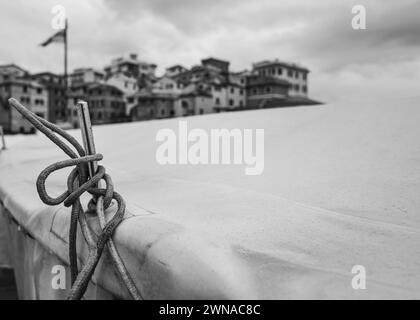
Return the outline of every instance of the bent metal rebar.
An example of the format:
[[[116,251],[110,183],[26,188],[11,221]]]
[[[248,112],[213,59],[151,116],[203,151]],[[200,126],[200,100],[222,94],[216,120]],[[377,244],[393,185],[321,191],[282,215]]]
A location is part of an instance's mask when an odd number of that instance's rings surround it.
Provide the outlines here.
[[[72,287],[67,298],[71,300],[81,299],[85,292],[106,245],[108,246],[113,262],[129,292],[132,298],[138,300],[142,299],[142,295],[140,294],[119,255],[111,238],[118,225],[122,222],[125,211],[125,200],[114,189],[112,179],[106,172],[104,167],[95,163],[103,159],[103,155],[95,153],[91,128],[89,118],[84,118],[82,133],[84,137],[85,148],[83,148],[75,138],[59,127],[36,115],[25,107],[14,98],[9,98],[9,104],[25,117],[34,127],[40,131],[71,158],[50,165],[42,171],[37,178],[36,185],[39,197],[46,204],[51,206],[61,204],[67,207],[72,207],[71,212],[69,236],[69,257]],[[45,184],[48,177],[53,172],[64,168],[75,166],[67,178],[67,190],[54,199],[48,195]],[[102,231],[98,236],[96,241],[87,220],[86,213],[83,209],[79,197],[86,192],[93,196],[88,205],[88,211],[96,211]],[[79,223],[82,232],[86,240],[89,252],[85,265],[78,272],[76,243],[77,233],[77,223]],[[110,220],[106,222],[104,210],[110,207],[114,199],[117,205],[116,212]],[[87,103],[80,101],[79,106],[80,112],[89,115],[87,111]],[[67,144],[57,136],[62,137],[76,149],[77,153]],[[105,181],[105,188],[101,188],[100,181]],[[89,166],[96,169],[89,174]]]

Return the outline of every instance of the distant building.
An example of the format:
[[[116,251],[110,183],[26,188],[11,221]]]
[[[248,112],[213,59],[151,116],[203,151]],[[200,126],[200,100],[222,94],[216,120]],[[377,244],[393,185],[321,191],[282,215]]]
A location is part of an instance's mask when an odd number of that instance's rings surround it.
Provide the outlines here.
[[[253,75],[247,77],[247,87],[246,85],[247,98],[246,107],[251,109],[260,108],[265,108],[274,107],[282,105],[284,101],[288,98],[289,94],[289,89],[291,85],[288,81],[280,79],[275,77],[262,75]]]
[[[253,64],[253,70],[259,75],[264,76],[268,76],[287,81],[291,84],[289,91],[289,95],[293,97],[295,96],[300,97],[307,97],[308,93],[308,77],[309,71],[307,68],[291,63],[282,62],[276,59],[271,61],[264,61]]]
[[[30,123],[22,117],[23,116],[14,109],[10,107],[8,103],[9,98],[14,97],[35,114],[43,118],[48,120],[48,93],[45,87],[41,84],[28,78],[17,76],[24,73],[4,73],[0,75],[0,123],[3,127],[5,132],[16,133],[29,133],[34,132],[34,129]]]
[[[205,114],[214,113],[214,107],[212,99],[212,95],[207,91],[197,90],[192,90],[194,91],[184,93],[179,96],[175,103],[175,117],[181,117],[195,115],[201,115]]]
[[[71,86],[76,86],[87,83],[98,82],[103,82],[105,79],[105,74],[101,71],[91,68],[79,68],[72,71],[74,72],[69,75],[70,85]]]
[[[152,86],[152,91],[155,93],[165,93],[180,94],[185,86],[180,82],[168,76],[164,76],[160,78],[156,80],[156,81]]]
[[[169,77],[173,77],[178,75],[180,74],[188,71],[188,69],[180,65],[174,65],[174,66],[167,68],[166,67],[165,76]]]
[[[112,85],[123,91],[126,96],[131,95],[138,91],[138,83],[137,79],[126,75],[127,74],[121,73],[118,73],[111,75],[106,81],[107,84]]]
[[[173,77],[178,83],[182,83],[184,88],[183,93],[198,92],[205,93],[206,98],[196,100],[198,106],[193,114],[199,114],[219,111],[224,110],[229,110],[243,108],[246,102],[246,94],[245,85],[246,77],[241,74],[229,72],[229,62],[220,59],[212,58],[202,59],[202,64],[191,68],[190,70],[180,73]],[[199,107],[200,101],[204,104],[202,108]]]
[[[126,104],[124,100],[124,95],[122,91],[114,86],[102,83],[86,83],[78,86],[71,87],[69,95],[67,110],[68,121],[76,128],[79,127],[79,123],[78,119],[77,110],[75,107],[79,99],[81,99],[88,102],[92,124],[102,124],[126,121]]]
[[[203,59],[201,65],[194,66],[189,70],[179,73],[173,76],[172,77],[185,85],[192,83],[201,82],[206,82],[210,81],[215,78],[221,79],[221,82],[227,82],[229,77],[229,62],[214,58],[210,58],[206,59]]]
[[[7,64],[3,65],[0,65],[0,74],[7,77],[4,78],[8,79],[7,78],[8,75],[18,77],[23,77],[29,74],[29,72],[22,68],[14,64]]]
[[[245,86],[230,82],[226,83],[215,83],[213,82],[211,86],[211,90],[213,101],[214,110],[217,111],[229,110],[240,109],[244,108],[246,103],[246,93]]]
[[[138,60],[137,54],[131,54],[127,57],[120,57],[112,60],[110,65],[106,66],[104,70],[105,70],[106,76],[108,78],[115,74],[122,73],[130,77],[138,78],[143,75],[151,77],[155,77],[156,64],[146,62]]]
[[[37,81],[42,84],[43,84],[47,91],[48,95],[48,120],[53,123],[62,122],[66,121],[66,111],[67,105],[64,78],[62,75],[58,75],[50,72],[41,72],[43,73],[32,74],[30,78]]]
[[[143,90],[130,97],[131,104],[129,113],[131,121],[140,121],[154,119],[170,118],[175,116],[175,103],[178,96],[170,93],[157,93],[147,90]]]
[[[25,132],[31,128],[25,121],[18,121],[20,116],[11,112],[6,102],[8,97],[13,96],[25,103],[36,113],[52,122],[68,121],[77,128],[79,121],[74,107],[79,99],[86,100],[89,104],[93,124],[98,124],[125,121],[129,119],[133,121],[205,114],[216,112],[301,105],[313,105],[319,103],[308,98],[308,69],[293,63],[282,62],[277,59],[254,63],[251,71],[230,72],[230,62],[212,57],[201,60],[201,64],[188,69],[181,65],[174,65],[167,68],[164,75],[158,78],[155,74],[156,68],[155,64],[139,60],[135,53],[112,60],[102,71],[91,68],[77,68],[69,76],[69,90],[66,101],[62,76],[47,72],[29,75],[27,71],[14,64],[0,65],[0,102],[1,106],[0,123],[8,130]]]
[[[219,59],[213,58],[202,59],[202,66],[207,67],[205,68],[216,70],[221,73],[221,74],[226,75],[229,73],[229,63],[230,62]]]
[[[229,81],[229,83],[237,84],[237,85],[245,87],[246,83],[246,79],[247,75],[251,75],[252,73],[248,71],[245,70],[245,71],[233,73],[230,73],[228,77]]]

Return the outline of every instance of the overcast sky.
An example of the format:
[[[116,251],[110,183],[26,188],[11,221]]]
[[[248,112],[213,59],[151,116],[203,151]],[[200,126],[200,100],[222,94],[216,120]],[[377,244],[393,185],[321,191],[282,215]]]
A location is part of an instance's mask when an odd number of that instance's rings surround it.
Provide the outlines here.
[[[333,101],[340,98],[350,98],[356,95],[374,97],[378,95],[401,96],[415,96],[420,87],[420,0],[379,1],[309,0],[144,0],[65,0],[61,1],[37,0],[0,0],[0,64],[15,63],[33,72],[48,70],[62,73],[62,46],[56,43],[44,48],[37,45],[55,32],[51,27],[52,7],[59,3],[66,8],[69,21],[69,68],[93,66],[100,69],[113,58],[131,52],[137,52],[140,58],[158,64],[160,74],[165,68],[174,64],[182,64],[188,67],[199,63],[201,58],[212,56],[230,61],[232,70],[237,71],[251,68],[252,63],[260,60],[278,58],[282,60],[300,63],[311,70],[309,88],[310,96],[325,101]],[[363,4],[367,12],[367,30],[352,30],[352,5]]]

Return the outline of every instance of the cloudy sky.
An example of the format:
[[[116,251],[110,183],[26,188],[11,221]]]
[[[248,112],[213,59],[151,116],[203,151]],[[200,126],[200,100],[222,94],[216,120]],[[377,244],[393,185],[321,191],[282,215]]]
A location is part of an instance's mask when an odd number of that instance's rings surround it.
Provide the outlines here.
[[[420,81],[420,0],[381,1],[375,0],[348,1],[344,0],[170,0],[64,0],[60,1],[40,0],[0,0],[0,64],[13,62],[33,72],[48,70],[62,73],[62,45],[54,44],[44,48],[37,45],[54,33],[51,24],[53,6],[59,4],[65,6],[69,22],[69,69],[86,66],[101,68],[113,58],[131,52],[137,52],[141,59],[158,64],[160,73],[167,67],[177,63],[189,67],[199,63],[201,58],[212,56],[231,61],[231,70],[237,71],[250,68],[252,63],[260,60],[277,58],[302,64],[310,69],[310,96],[325,101],[333,101],[341,98],[387,96],[397,97],[419,95]],[[352,7],[359,4],[366,6],[367,30],[352,30]]]

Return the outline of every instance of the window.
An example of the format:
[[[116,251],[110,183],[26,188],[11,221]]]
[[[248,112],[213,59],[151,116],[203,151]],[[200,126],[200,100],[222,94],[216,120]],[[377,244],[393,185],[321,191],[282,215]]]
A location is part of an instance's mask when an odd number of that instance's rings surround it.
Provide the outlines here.
[[[23,86],[23,92],[26,93],[27,93],[27,86]]]
[[[165,114],[165,110],[163,108],[161,111],[161,115],[164,116]]]
[[[305,85],[302,86],[302,91],[306,93],[307,91],[307,86]]]
[[[280,75],[282,74],[282,68],[277,68],[277,74]]]
[[[244,94],[244,90],[242,89],[240,89],[240,95],[243,95]]]
[[[265,89],[266,93],[271,93],[271,87],[266,87],[266,91]]]
[[[299,72],[296,71],[295,74],[295,78],[298,78],[299,76]]]
[[[229,105],[232,106],[234,105],[234,100],[233,99],[229,99]]]
[[[288,77],[292,77],[293,75],[292,69],[291,71],[289,68],[288,73]]]
[[[235,88],[231,87],[230,91],[233,95],[234,91],[234,89]]]
[[[204,110],[202,109],[200,109],[199,112],[200,114],[204,114]]]
[[[215,101],[216,105],[220,105],[220,99],[217,97]]]
[[[252,94],[255,94],[253,95],[257,94],[257,89],[253,89],[252,92]]]
[[[307,80],[307,74],[305,73],[304,72],[302,76],[303,80]]]
[[[294,87],[295,91],[299,91],[300,89],[299,85],[295,84]]]
[[[41,88],[37,88],[36,92],[37,90],[37,94],[41,94],[42,93],[42,89]]]

